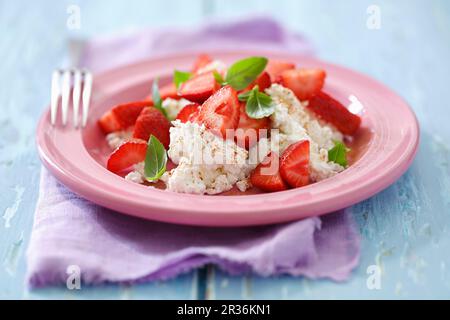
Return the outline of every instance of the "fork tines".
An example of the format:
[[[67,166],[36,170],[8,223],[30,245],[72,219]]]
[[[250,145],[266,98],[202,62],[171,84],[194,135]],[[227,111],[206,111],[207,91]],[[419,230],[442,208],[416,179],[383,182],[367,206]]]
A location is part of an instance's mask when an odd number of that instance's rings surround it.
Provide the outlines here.
[[[59,69],[54,71],[52,75],[51,98],[51,124],[55,126],[60,96],[61,98],[62,124],[65,125],[67,124],[68,111],[70,102],[71,90],[72,92],[73,118],[73,124],[77,129],[79,121],[80,98],[82,103],[82,118],[81,123],[83,127],[86,125],[89,109],[93,80],[92,74],[88,70],[69,69],[65,70]]]

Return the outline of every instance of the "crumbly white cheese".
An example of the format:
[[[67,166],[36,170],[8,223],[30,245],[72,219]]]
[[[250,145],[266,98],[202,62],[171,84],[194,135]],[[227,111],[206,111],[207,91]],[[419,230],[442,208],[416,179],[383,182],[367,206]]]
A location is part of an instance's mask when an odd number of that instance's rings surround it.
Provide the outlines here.
[[[163,102],[162,105],[165,110],[166,110],[169,120],[175,120],[177,116],[181,109],[182,109],[186,106],[192,103],[192,102],[188,100],[183,98],[178,100],[170,98],[166,98]]]
[[[134,166],[134,170],[132,171],[126,176],[125,177],[126,180],[140,184],[144,183],[146,179],[145,180],[144,170],[144,166],[145,168],[144,162],[142,162],[135,165]]]
[[[249,149],[248,154],[248,158],[246,163],[245,172],[247,173],[251,173],[266,157],[272,150],[276,150],[276,146],[272,144],[271,140],[268,138],[261,138],[254,146]],[[247,181],[247,185],[249,186],[251,182]],[[241,187],[245,185],[242,182]],[[241,190],[240,186],[236,187]]]
[[[131,139],[132,137],[132,132],[130,131],[119,131],[117,132],[113,132],[109,134],[106,136],[106,140],[111,149],[116,149],[122,144],[126,141]]]
[[[219,73],[223,75],[225,75],[227,68],[226,64],[223,61],[219,60],[215,60],[210,63],[197,71],[198,74],[205,73],[213,71],[217,71]]]
[[[248,156],[248,152],[244,149],[239,147],[231,140],[224,140],[211,132],[203,125],[189,122],[183,123],[178,120],[172,122],[173,126],[170,129],[170,145],[168,153],[169,157],[175,164],[179,163],[182,157],[188,158],[192,164],[206,164],[235,165],[243,164]]]
[[[245,180],[241,180],[236,183],[236,187],[237,187],[239,191],[244,192],[249,189],[251,188],[251,184],[249,180],[250,179],[243,179]]]
[[[205,126],[190,122],[182,123],[179,121],[174,121],[173,126],[170,130],[170,144],[168,155],[172,162],[179,166],[164,175],[163,179],[166,183],[167,189],[175,192],[201,194],[215,194],[224,192],[229,190],[239,181],[246,179],[251,170],[247,162],[248,156],[248,152],[244,149],[236,145],[234,141],[224,140],[206,129]]]
[[[271,134],[272,144],[278,145],[280,154],[290,145],[301,140],[310,140],[310,177],[312,181],[319,181],[335,175],[345,168],[333,162],[328,161],[328,152],[334,145],[334,140],[343,141],[343,136],[339,131],[328,124],[322,122],[306,110],[307,102],[300,102],[291,90],[278,84],[274,84],[269,88],[265,92],[271,96],[275,105],[275,110],[271,117],[272,128],[279,130],[279,134]]]
[[[132,182],[140,184],[144,183],[144,178],[140,173],[136,171],[133,171],[131,172],[125,176],[125,179]]]

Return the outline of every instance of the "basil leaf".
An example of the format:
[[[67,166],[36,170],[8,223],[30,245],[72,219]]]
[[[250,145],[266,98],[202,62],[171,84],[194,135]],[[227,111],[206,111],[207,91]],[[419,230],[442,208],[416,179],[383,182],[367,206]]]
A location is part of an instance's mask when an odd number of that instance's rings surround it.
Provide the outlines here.
[[[238,95],[239,102],[240,101],[247,101],[251,94],[252,96],[253,92],[252,90],[249,91],[245,92]]]
[[[226,84],[226,83],[221,74],[216,70],[214,70],[213,73],[214,76],[216,81],[220,84],[222,85]]]
[[[154,107],[161,111],[166,118],[168,118],[167,112],[164,108],[162,104],[162,100],[159,91],[159,84],[158,86],[159,79],[157,78],[155,78],[153,82],[152,91],[152,98],[154,105]]]
[[[189,80],[192,76],[193,75],[189,72],[185,72],[176,70],[174,72],[173,80],[174,78],[174,83],[177,89],[179,88],[181,84]]]
[[[346,156],[348,151],[351,151],[345,145],[345,144],[339,141],[334,141],[334,147],[328,151],[328,160],[332,162],[334,162],[344,167],[348,166],[347,158]]]
[[[259,92],[258,87],[255,87],[248,96],[247,101],[246,108],[246,112],[250,118],[259,119],[270,116],[274,111],[275,107],[270,96],[266,95],[265,93]]]
[[[155,137],[151,134],[148,144],[146,155],[144,171],[145,177],[148,181],[154,181],[159,179],[163,175],[166,170],[167,158],[167,154],[165,149],[161,142]]]
[[[152,98],[155,106],[162,103],[159,91],[159,84],[158,86],[159,79],[157,78],[155,78],[153,82],[152,91]]]
[[[228,70],[225,81],[235,89],[238,90],[242,90],[249,86],[264,70],[268,62],[267,58],[263,57],[251,57],[239,61],[233,64]]]

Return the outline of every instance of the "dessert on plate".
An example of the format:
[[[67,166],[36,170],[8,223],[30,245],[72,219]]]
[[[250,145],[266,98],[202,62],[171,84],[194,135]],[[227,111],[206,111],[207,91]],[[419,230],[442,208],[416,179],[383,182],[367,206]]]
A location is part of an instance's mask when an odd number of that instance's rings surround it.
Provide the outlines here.
[[[206,55],[200,55],[190,71],[175,70],[172,82],[160,87],[157,78],[153,82],[152,94],[143,100],[115,106],[101,117],[98,122],[112,151],[106,165],[111,172],[122,175],[127,180],[148,186],[163,185],[167,191],[194,194],[220,194],[233,189],[243,192],[255,188],[266,193],[297,188],[335,176],[348,167],[346,142],[357,132],[361,124],[360,116],[352,113],[338,101],[323,91],[326,75],[325,70],[297,68],[295,64],[287,61],[270,60],[264,57],[251,57],[240,60],[229,66]]]

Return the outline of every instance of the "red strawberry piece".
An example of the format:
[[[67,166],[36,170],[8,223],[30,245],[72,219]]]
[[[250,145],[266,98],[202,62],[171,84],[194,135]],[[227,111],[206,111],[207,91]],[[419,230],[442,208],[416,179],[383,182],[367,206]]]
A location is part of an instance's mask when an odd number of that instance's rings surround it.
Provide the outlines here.
[[[159,90],[160,96],[162,100],[166,99],[167,98],[178,99],[182,98],[178,95],[177,89],[174,83],[173,82],[161,87]]]
[[[104,114],[98,122],[101,129],[106,133],[117,131],[124,130],[134,125],[138,116],[145,107],[152,106],[154,102],[146,100],[147,101],[141,101],[124,104],[116,106],[112,109]]]
[[[147,148],[147,142],[142,140],[136,140],[138,139],[126,142],[116,149],[110,156],[107,163],[107,169],[112,172],[117,173],[124,171],[132,166],[145,160]]]
[[[213,62],[213,60],[209,55],[205,54],[200,54],[194,64],[192,71],[194,73],[196,73],[201,69],[205,67],[212,62]]]
[[[266,67],[266,71],[270,76],[272,81],[274,82],[278,80],[280,75],[285,71],[288,70],[295,69],[295,64],[293,63],[288,62],[280,60],[274,60],[270,59]]]
[[[280,76],[280,83],[284,86],[292,90],[295,94],[301,101],[308,100],[319,93],[323,88],[326,75],[325,71],[318,69],[295,69],[284,71]]]
[[[164,146],[166,149],[169,147],[170,137],[169,131],[170,127],[170,123],[161,112],[157,109],[153,107],[143,109],[136,122],[134,129],[133,137],[139,139],[146,141],[148,141],[151,135],[155,136]]]
[[[226,137],[226,129],[236,129],[239,123],[240,109],[237,93],[231,86],[225,86],[211,96],[201,107],[199,112],[198,121],[204,123],[207,128],[219,134],[223,137]]]
[[[344,134],[349,135],[353,135],[359,128],[361,124],[361,119],[359,116],[352,113],[344,106],[338,101],[333,98],[324,92],[320,92],[320,93],[311,99],[308,104],[307,108],[323,120],[332,124],[340,131]]]
[[[280,173],[284,181],[286,181],[291,187],[296,188],[304,186],[309,184],[309,168],[310,148],[310,144],[308,140],[303,140],[289,146],[283,153],[280,159]]]
[[[246,105],[245,101],[244,103],[240,103],[240,116],[238,125],[235,136],[236,143],[240,146],[248,149],[254,145],[260,138],[261,134],[260,130],[270,130],[270,118],[256,119],[250,118],[245,111]]]
[[[258,77],[253,83],[249,85],[246,89],[242,90],[242,93],[245,92],[252,90],[257,84],[259,88],[259,91],[264,92],[264,90],[270,87],[272,83],[271,80],[270,75],[266,72],[262,72]]]
[[[178,114],[176,119],[179,120],[184,123],[190,120],[191,115],[197,112],[200,106],[196,103],[194,103],[192,104],[187,105],[183,108],[182,108]]]
[[[190,114],[188,120],[190,122],[195,123],[199,123],[200,108],[198,108],[195,112]]]
[[[198,75],[185,82],[180,86],[179,91],[180,96],[190,101],[202,103],[207,99],[215,92],[221,87],[217,82],[214,76],[213,72],[209,72],[202,74]]]
[[[112,111],[108,111],[98,120],[98,124],[102,131],[107,134],[112,132],[119,131],[122,129],[122,128],[115,115]]]
[[[265,191],[271,192],[287,190],[288,186],[283,180],[280,174],[279,169],[279,158],[277,154],[273,152],[271,152],[262,163],[257,166],[250,176],[250,180],[253,186]]]

